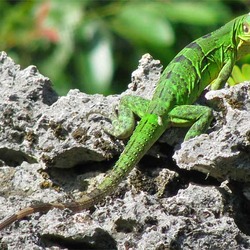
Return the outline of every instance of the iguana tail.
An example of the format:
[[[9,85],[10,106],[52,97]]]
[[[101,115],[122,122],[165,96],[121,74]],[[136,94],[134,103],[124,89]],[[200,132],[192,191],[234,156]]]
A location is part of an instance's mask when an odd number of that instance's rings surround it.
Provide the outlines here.
[[[8,226],[14,222],[22,219],[27,216],[36,212],[41,212],[45,213],[54,208],[63,209],[68,208],[74,212],[80,211],[91,207],[108,195],[114,191],[122,180],[128,175],[133,168],[139,161],[142,157],[157,140],[166,129],[166,125],[163,124],[159,125],[158,116],[150,114],[142,118],[135,130],[119,159],[112,170],[97,187],[94,191],[85,194],[78,200],[73,202],[65,203],[44,203],[30,206],[23,209],[18,212],[5,220],[0,224],[0,230]]]

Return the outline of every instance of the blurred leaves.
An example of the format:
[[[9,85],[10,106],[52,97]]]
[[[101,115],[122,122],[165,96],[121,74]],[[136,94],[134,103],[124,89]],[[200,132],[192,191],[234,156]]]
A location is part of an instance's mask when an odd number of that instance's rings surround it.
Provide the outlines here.
[[[156,11],[156,7],[158,7],[158,3],[150,4],[141,4],[129,3],[117,14],[116,18],[114,18],[112,23],[114,28],[120,35],[133,42],[139,45],[145,44],[149,46],[170,46],[173,44],[175,37],[171,25],[166,18],[166,16],[162,14],[158,11]]]
[[[239,83],[243,82],[247,80],[250,80],[250,65],[248,64],[243,64],[241,68],[239,66],[235,65],[232,72],[231,76],[228,80],[229,85],[232,86],[233,86]]]
[[[181,22],[188,24],[197,25],[197,26],[212,25],[216,23],[221,23],[229,17],[229,10],[226,6],[222,4],[222,1],[212,1],[214,2],[209,1],[171,1],[168,5],[162,6],[161,5],[170,21]],[[176,13],[182,13],[178,15]]]
[[[200,1],[192,0],[167,0],[151,1],[143,0],[125,1],[121,0],[111,1],[73,0],[69,1],[63,0],[38,1],[34,0],[22,1],[0,0],[1,21],[0,26],[0,49],[5,51],[20,64],[22,68],[32,64],[37,66],[41,73],[50,78],[59,94],[66,94],[70,88],[78,88],[82,91],[89,93],[103,93],[107,94],[121,91],[125,89],[130,80],[130,75],[136,67],[141,56],[145,53],[151,53],[155,59],[159,59],[166,66],[177,53],[186,45],[195,39],[214,30],[234,17],[247,12],[248,2],[244,0],[239,1],[207,0]]]

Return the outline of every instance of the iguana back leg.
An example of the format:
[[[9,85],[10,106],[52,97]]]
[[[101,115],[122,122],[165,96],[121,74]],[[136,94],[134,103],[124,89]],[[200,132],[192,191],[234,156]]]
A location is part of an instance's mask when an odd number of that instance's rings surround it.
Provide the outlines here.
[[[105,132],[112,135],[117,138],[121,139],[128,138],[132,133],[134,129],[135,125],[135,121],[134,114],[140,117],[140,118],[144,116],[148,108],[149,104],[149,100],[143,99],[142,97],[136,96],[129,96],[129,95],[121,98],[121,100],[119,104],[118,109],[117,115],[115,114],[111,117],[112,123],[112,128],[104,128]]]
[[[208,128],[213,118],[212,109],[208,108],[210,107],[195,105],[181,105],[183,106],[178,106],[173,109],[169,112],[169,118],[171,122],[171,126],[178,127],[186,127],[191,126],[186,135],[184,140],[187,140],[199,135],[205,132]]]

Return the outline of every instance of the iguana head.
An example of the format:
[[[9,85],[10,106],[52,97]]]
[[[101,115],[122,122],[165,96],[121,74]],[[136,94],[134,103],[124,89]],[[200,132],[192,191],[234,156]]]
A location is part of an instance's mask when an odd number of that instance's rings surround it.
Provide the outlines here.
[[[235,27],[237,46],[237,59],[238,59],[250,53],[250,13],[247,14],[235,19]]]
[[[242,20],[240,21],[238,29],[239,29],[238,32],[238,38],[243,42],[245,42],[250,43],[250,13],[249,13],[245,15],[244,15]]]

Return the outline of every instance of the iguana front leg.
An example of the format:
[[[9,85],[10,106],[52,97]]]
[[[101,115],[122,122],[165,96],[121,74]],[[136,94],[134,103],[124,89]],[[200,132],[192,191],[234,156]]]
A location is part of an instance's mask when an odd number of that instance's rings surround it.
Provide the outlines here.
[[[235,63],[235,60],[232,58],[230,58],[225,65],[224,65],[219,73],[218,77],[215,80],[211,85],[211,89],[214,90],[216,90],[221,89],[228,79],[231,74],[233,68]]]

